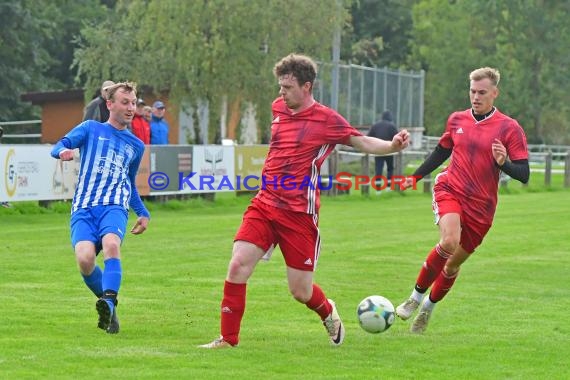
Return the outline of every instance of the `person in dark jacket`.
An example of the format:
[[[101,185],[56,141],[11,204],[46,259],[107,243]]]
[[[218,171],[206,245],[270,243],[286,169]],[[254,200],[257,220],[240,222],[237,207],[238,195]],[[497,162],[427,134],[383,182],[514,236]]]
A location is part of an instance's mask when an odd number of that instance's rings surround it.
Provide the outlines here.
[[[390,111],[386,109],[381,116],[381,121],[373,125],[367,135],[385,140],[391,141],[398,132],[396,125],[394,124],[392,115]],[[385,156],[375,156],[375,176],[382,176],[384,163],[386,163],[387,171],[386,179],[387,179],[389,183],[393,175],[394,167],[394,160],[393,155],[389,155]]]
[[[83,121],[88,120],[93,120],[101,122],[107,122],[109,118],[109,111],[106,104],[107,98],[107,90],[115,84],[114,81],[104,81],[102,85],[95,98],[89,102],[84,111]]]

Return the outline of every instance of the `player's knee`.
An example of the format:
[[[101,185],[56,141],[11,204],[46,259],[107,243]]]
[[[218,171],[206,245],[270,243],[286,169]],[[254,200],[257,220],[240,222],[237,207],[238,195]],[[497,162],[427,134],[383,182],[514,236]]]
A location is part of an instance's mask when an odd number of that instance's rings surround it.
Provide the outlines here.
[[[239,273],[242,270],[243,266],[241,262],[234,257],[230,262],[228,268],[228,274],[231,275],[235,275]]]
[[[445,276],[448,277],[454,277],[458,274],[460,267],[461,266],[458,266],[446,264],[444,267],[443,271]]]
[[[76,259],[79,269],[80,270],[82,274],[87,275],[91,274],[95,266],[95,255],[92,255],[88,253],[76,253]]]
[[[459,245],[460,240],[460,236],[450,235],[446,236],[443,236],[440,241],[440,246],[447,252],[451,253],[451,254],[456,250]]]
[[[233,282],[237,282],[239,283],[247,281],[253,271],[253,267],[246,262],[239,259],[239,257],[234,256],[231,260],[228,267],[228,278]]]
[[[291,288],[290,291],[291,294],[294,299],[301,303],[306,303],[310,300],[311,296],[311,292],[309,292],[305,289],[299,288],[301,287]]]
[[[103,246],[103,250],[105,254],[105,258],[119,258],[120,256],[120,242],[112,241],[108,241],[110,242],[105,242]]]
[[[306,295],[305,294],[301,292],[291,291],[291,294],[295,300],[299,302],[304,304],[304,303],[308,302],[310,298],[306,297]]]

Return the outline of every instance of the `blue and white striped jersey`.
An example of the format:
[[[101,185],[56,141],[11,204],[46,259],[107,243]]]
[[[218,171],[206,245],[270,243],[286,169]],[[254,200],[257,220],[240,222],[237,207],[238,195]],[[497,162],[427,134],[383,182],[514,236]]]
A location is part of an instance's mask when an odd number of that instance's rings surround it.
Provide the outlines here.
[[[86,120],[67,133],[53,148],[51,154],[55,158],[59,158],[59,154],[62,150],[79,148],[81,161],[78,181],[72,205],[72,213],[79,209],[102,205],[118,205],[124,207],[127,212],[131,206],[137,215],[149,217],[149,213],[141,200],[136,187],[135,179],[144,151],[144,144],[128,130],[118,130],[108,123],[102,123],[92,120]]]

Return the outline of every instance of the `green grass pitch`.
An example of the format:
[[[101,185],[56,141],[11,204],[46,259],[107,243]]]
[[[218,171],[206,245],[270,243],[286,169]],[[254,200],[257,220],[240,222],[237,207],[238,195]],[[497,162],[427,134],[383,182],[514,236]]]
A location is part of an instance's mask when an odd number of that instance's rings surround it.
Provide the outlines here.
[[[219,329],[219,304],[233,237],[249,200],[244,197],[221,197],[213,203],[197,200],[150,206],[153,217],[148,231],[140,236],[127,236],[122,249],[124,275],[120,296],[121,333],[113,337],[96,328],[95,299],[80,280],[69,241],[68,213],[31,208],[20,215],[19,209],[0,209],[0,379],[450,379],[570,379],[570,301],[568,284],[570,265],[570,193],[566,191],[501,193],[495,223],[482,246],[464,266],[452,292],[435,309],[428,331],[420,337],[408,332],[410,322],[397,321],[387,332],[376,335],[364,333],[356,321],[356,305],[366,296],[380,293],[396,305],[408,297],[423,259],[439,237],[431,214],[431,198],[418,192],[388,193],[367,198],[356,195],[322,199],[320,224],[323,248],[315,278],[328,296],[336,301],[346,327],[346,343],[333,349],[317,316],[288,295],[284,263],[278,251],[269,262],[260,262],[249,283],[246,313],[242,325],[240,346],[236,349],[212,351],[195,348],[217,337]]]

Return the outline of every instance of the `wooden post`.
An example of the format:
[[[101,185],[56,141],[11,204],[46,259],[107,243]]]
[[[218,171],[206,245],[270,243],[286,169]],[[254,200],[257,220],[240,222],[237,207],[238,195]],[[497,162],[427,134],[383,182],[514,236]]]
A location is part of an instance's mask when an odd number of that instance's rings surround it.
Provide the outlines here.
[[[552,153],[549,149],[545,157],[545,185],[547,186],[551,186],[552,166]]]
[[[500,187],[506,189],[508,186],[509,179],[508,175],[502,172],[500,172],[500,177],[499,179]]]
[[[338,173],[338,157],[339,153],[338,153],[337,149],[334,149],[329,157],[329,175],[333,176],[333,180],[335,178]],[[336,184],[333,183],[331,188],[328,192],[328,195],[332,196],[336,196],[338,194]]]
[[[426,176],[422,178],[423,184],[423,192],[426,193],[430,193],[431,191],[431,174],[427,174]]]
[[[370,177],[369,162],[369,154],[366,154],[362,157],[361,162],[361,171],[362,175],[364,175]],[[367,185],[362,185],[361,191],[361,195],[366,195],[367,197],[370,193],[370,185],[366,184]]]
[[[432,185],[432,178],[431,173],[423,177],[422,181],[424,181],[423,189],[424,193],[431,193]],[[424,156],[424,159],[428,159],[427,158],[430,154],[430,152],[426,152]]]
[[[394,156],[394,174],[397,175],[402,176],[403,174],[403,152],[401,151]]]
[[[564,187],[570,187],[570,149],[567,153],[566,151],[566,157],[564,160]]]
[[[404,152],[400,151],[394,156],[394,175],[399,176],[403,176],[404,170],[404,160],[403,153]],[[396,186],[392,187],[392,181],[389,181],[390,190],[391,189],[392,189],[396,191],[400,191],[400,187]]]

